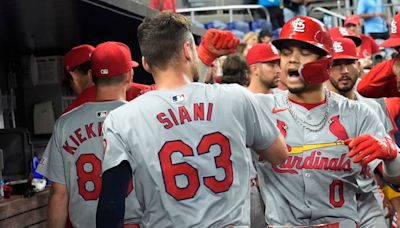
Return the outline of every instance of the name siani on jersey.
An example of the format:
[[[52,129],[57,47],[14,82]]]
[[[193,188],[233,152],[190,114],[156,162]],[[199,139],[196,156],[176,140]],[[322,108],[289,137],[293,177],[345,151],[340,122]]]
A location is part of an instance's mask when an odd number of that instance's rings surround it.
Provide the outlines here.
[[[189,112],[185,106],[179,106],[177,111],[169,109],[165,112],[160,112],[156,117],[158,121],[162,124],[165,129],[169,129],[173,127],[193,121],[211,121],[212,117],[213,107],[213,103],[203,104],[205,103],[194,103],[192,107],[193,112]]]
[[[85,124],[84,127],[76,129],[72,134],[68,136],[67,140],[65,140],[63,147],[64,151],[73,155],[79,146],[87,140],[95,137],[99,137],[103,136],[102,128],[103,122],[104,121],[100,121],[100,122]]]

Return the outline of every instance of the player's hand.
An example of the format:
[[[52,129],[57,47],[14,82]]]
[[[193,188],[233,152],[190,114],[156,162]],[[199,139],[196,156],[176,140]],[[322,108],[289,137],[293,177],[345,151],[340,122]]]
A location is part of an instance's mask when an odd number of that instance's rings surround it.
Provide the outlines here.
[[[348,154],[349,157],[352,158],[354,157],[353,161],[357,163],[361,162],[362,165],[365,166],[370,162],[376,159],[391,160],[395,159],[398,153],[397,148],[395,144],[391,138],[386,137],[381,140],[369,134],[365,134],[352,139],[345,140],[345,144],[349,147],[350,150]]]
[[[230,54],[235,53],[237,47],[240,41],[240,40],[234,37],[234,34],[228,31],[224,31],[215,29],[209,29],[204,36],[201,43],[197,49],[198,55],[200,59],[205,65],[210,66],[215,59],[221,56]]]

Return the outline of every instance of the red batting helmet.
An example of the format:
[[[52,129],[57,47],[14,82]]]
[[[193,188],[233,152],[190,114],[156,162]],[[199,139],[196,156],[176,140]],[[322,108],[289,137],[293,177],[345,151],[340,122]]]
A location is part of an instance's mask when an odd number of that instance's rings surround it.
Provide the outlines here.
[[[391,22],[390,27],[390,38],[380,44],[380,46],[385,47],[395,47],[400,46],[400,13],[399,13],[395,15]]]
[[[315,61],[302,65],[299,70],[300,75],[304,81],[310,84],[317,84],[322,83],[328,79],[332,61],[333,46],[332,45],[332,39],[327,27],[323,23],[316,19],[305,16],[299,16],[291,19],[284,25],[281,31],[279,39],[272,41],[273,45],[279,49],[281,49],[283,44],[288,41],[294,40],[308,44],[324,52],[325,56]]]

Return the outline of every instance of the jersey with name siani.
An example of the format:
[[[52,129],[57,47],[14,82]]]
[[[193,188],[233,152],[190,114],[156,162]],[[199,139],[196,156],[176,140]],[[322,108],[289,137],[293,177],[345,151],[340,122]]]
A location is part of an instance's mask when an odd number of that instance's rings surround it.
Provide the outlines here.
[[[117,165],[124,160],[129,161],[133,173],[138,200],[144,208],[143,225],[147,227],[219,227],[234,226],[248,227],[250,214],[249,203],[249,177],[251,162],[250,152],[246,149],[246,145],[261,149],[269,148],[280,132],[267,116],[261,116],[259,108],[252,94],[238,85],[228,85],[191,83],[175,90],[153,91],[147,93],[126,105],[111,112],[104,124],[104,132],[108,147],[105,153],[103,172]],[[126,127],[134,123],[134,127]]]
[[[47,146],[44,154],[38,167],[38,172],[42,174],[52,181],[58,183],[66,185],[69,195],[69,217],[74,227],[96,227],[96,211],[102,183],[101,179],[102,161],[104,154],[104,144],[102,128],[104,120],[110,111],[126,103],[126,101],[89,102],[70,111],[61,116],[57,121],[54,128],[53,134]],[[126,224],[139,224],[141,215],[136,197],[130,188],[130,193],[126,200]]]
[[[385,134],[384,127],[373,112],[364,104],[352,101],[329,91],[328,102],[309,110],[300,105],[291,103],[292,111],[298,116],[294,118],[290,112],[287,98],[288,91],[274,95],[257,95],[256,97],[264,111],[273,116],[274,120],[285,139],[289,152],[289,157],[285,163],[277,166],[261,161],[257,162],[262,196],[268,204],[265,215],[267,223],[271,225],[294,225],[305,226],[332,223],[341,221],[354,227],[359,221],[359,216],[357,212],[356,193],[364,191],[371,191],[371,184],[374,180],[372,176],[362,175],[365,171],[360,164],[354,163],[347,155],[348,147],[343,144],[343,140],[365,134],[372,134],[382,139]],[[321,130],[314,132],[303,127],[298,121],[302,121],[320,123],[325,114],[327,105],[329,105],[327,121]]]

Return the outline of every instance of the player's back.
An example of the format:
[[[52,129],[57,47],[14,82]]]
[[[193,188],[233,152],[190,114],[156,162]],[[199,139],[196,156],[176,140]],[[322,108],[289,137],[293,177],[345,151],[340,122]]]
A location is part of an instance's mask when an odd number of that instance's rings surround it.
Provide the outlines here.
[[[126,101],[107,101],[105,102],[89,102],[63,115],[57,120],[52,138],[50,140],[40,166],[38,168],[41,173],[54,182],[65,184],[68,190],[69,198],[69,217],[74,227],[96,227],[95,220],[97,205],[101,189],[101,169],[104,150],[103,147],[103,140],[102,125],[105,118],[111,110],[116,108],[126,103]]]
[[[121,140],[126,142],[126,159],[130,162],[134,176],[136,193],[140,202],[144,207],[143,225],[149,227],[224,227],[229,225],[240,226],[249,226],[249,173],[251,162],[251,155],[246,149],[246,141],[251,138],[249,126],[254,127],[254,119],[248,120],[247,114],[253,111],[246,100],[251,96],[245,89],[235,85],[211,85],[192,83],[174,91],[155,91],[149,92],[126,105],[112,112],[107,119],[112,127],[119,130],[119,135],[123,135]],[[119,155],[114,156],[107,151],[105,160],[115,161]],[[135,127],[121,129],[123,125],[127,125],[136,122]]]

